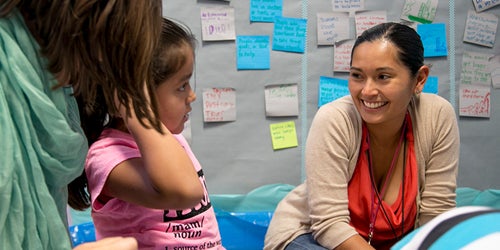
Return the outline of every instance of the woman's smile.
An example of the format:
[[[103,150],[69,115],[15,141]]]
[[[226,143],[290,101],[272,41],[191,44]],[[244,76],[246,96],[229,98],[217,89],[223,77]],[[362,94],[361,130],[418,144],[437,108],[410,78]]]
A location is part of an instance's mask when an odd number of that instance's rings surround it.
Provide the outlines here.
[[[370,109],[376,109],[386,105],[387,103],[388,105],[388,102],[384,102],[380,101],[372,102],[364,100],[361,100],[361,101],[365,107],[369,108]]]

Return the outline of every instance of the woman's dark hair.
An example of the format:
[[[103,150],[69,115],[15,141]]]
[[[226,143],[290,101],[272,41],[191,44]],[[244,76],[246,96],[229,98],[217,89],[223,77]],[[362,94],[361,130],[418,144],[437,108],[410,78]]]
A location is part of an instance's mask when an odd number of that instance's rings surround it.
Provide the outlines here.
[[[372,42],[376,40],[386,40],[393,44],[399,50],[398,56],[402,63],[407,66],[410,71],[411,75],[415,76],[420,68],[420,67],[424,65],[424,48],[419,34],[412,28],[407,25],[391,22],[376,25],[364,31],[361,35],[357,37],[351,52],[351,65],[352,63],[352,56],[357,46],[364,42]]]
[[[153,52],[158,44],[161,26],[162,12],[162,0],[125,1],[97,0],[3,0],[0,4],[0,16],[6,16],[17,10],[21,13],[28,27],[40,46],[41,54],[48,59],[48,70],[54,75],[58,82],[54,88],[69,85],[73,86],[75,95],[83,101],[83,112],[93,113],[98,100],[97,95],[102,94],[107,106],[108,112],[114,114],[119,113],[115,104],[115,97],[126,107],[128,115],[132,109],[143,126],[152,127],[161,132],[161,122],[157,116],[158,110],[154,93],[154,88],[151,84],[151,67]],[[138,91],[144,89],[148,91]]]
[[[175,22],[169,19],[163,18],[160,40],[157,47],[154,52],[152,60],[152,82],[154,87],[157,87],[166,80],[173,76],[184,65],[187,60],[186,53],[186,47],[192,49],[193,53],[196,45],[196,39],[187,26],[183,25],[179,22]],[[119,118],[108,113],[108,109],[102,88],[97,85],[96,92],[96,100],[93,107],[93,112],[80,112],[81,120],[81,125],[88,140],[89,146],[93,144],[97,140],[104,129],[108,127],[116,128],[122,125],[123,121]],[[86,189],[87,185],[86,174],[84,170],[82,174],[68,185],[69,196],[68,203],[73,209],[82,210],[88,208],[91,203],[90,197]],[[81,98],[77,98],[80,110],[84,108],[85,102]]]

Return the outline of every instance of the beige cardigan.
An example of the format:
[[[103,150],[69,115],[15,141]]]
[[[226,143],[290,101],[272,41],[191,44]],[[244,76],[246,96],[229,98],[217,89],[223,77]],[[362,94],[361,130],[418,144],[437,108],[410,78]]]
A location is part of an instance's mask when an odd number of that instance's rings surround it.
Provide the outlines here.
[[[318,243],[329,249],[333,249],[350,237],[358,233],[349,224],[348,198],[347,187],[356,165],[362,137],[362,121],[349,95],[322,106],[314,117],[307,140],[306,149],[306,181],[290,192],[277,206],[266,235],[264,249],[268,250],[283,249],[294,239],[302,234],[311,232]],[[455,196],[459,157],[459,132],[455,112],[450,103],[438,95],[422,93],[411,101],[408,109],[412,120],[416,156],[419,172],[419,193],[417,200],[418,213],[415,227],[422,225],[438,215],[456,206]]]

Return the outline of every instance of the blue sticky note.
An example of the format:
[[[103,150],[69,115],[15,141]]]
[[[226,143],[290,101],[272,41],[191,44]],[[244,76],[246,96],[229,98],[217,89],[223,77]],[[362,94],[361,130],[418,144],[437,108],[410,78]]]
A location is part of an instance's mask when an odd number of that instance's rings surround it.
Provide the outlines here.
[[[269,44],[270,40],[269,36],[237,36],[236,42],[237,56],[237,70],[252,69],[270,69],[270,46]]]
[[[320,76],[319,85],[319,90],[318,97],[319,95],[318,104],[318,108],[325,104],[335,100],[339,98],[350,94],[348,87],[348,80],[342,79],[323,76]]]
[[[307,23],[307,19],[295,18],[280,17],[276,17],[274,25],[273,42],[273,50],[280,51],[303,53],[305,49],[306,37]]]
[[[423,43],[424,49],[424,57],[432,57],[447,56],[447,47],[446,32],[446,28],[444,23],[434,23],[430,24],[417,24],[417,32],[421,37]]]
[[[422,92],[429,93],[438,94],[438,77],[434,76],[429,76],[426,82],[422,91]]]
[[[282,0],[250,0],[250,22],[274,22],[275,18],[282,16],[283,2]]]

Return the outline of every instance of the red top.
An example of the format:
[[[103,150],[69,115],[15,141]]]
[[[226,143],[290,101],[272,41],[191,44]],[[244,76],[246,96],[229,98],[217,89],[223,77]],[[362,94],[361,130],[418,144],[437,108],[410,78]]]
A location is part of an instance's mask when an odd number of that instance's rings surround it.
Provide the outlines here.
[[[368,131],[366,125],[363,123],[362,143],[357,165],[352,177],[348,185],[349,210],[351,221],[350,223],[362,237],[368,240],[369,228],[372,219],[371,215],[377,213],[375,218],[373,216],[374,224],[373,237],[370,244],[377,249],[388,249],[395,243],[414,228],[417,213],[416,198],[418,191],[418,175],[417,166],[414,148],[414,140],[410,115],[406,114],[406,142],[407,146],[406,157],[406,166],[404,180],[404,209],[402,207],[402,184],[397,199],[392,205],[382,201],[382,206],[378,209],[379,204],[377,196],[373,189],[370,172],[369,158],[368,157],[369,152]],[[404,227],[404,233],[402,233],[402,227]],[[404,210],[404,217],[401,216]]]

